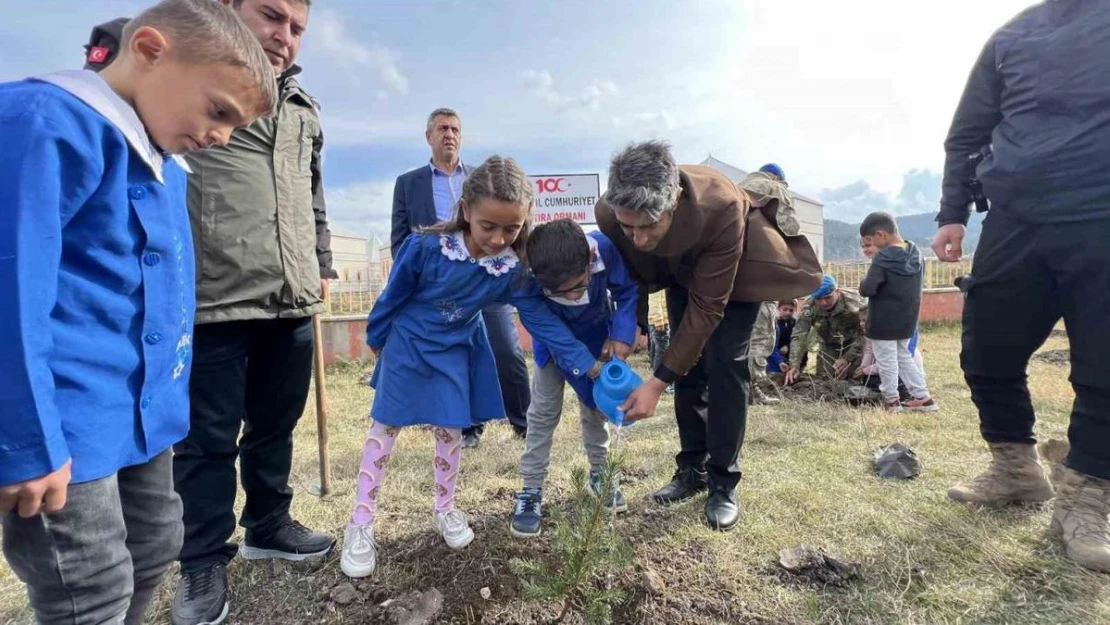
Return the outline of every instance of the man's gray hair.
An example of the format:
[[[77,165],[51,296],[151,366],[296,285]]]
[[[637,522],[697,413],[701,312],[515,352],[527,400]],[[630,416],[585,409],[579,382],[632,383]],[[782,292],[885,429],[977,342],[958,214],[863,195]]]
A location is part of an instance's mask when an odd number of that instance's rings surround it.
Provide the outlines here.
[[[242,68],[256,85],[261,116],[269,116],[276,107],[278,97],[276,79],[272,66],[255,34],[247,27],[232,8],[211,0],[163,0],[128,22],[121,34],[120,49],[125,50],[135,32],[142,27],[150,27],[160,31],[169,38],[178,58],[185,63],[201,65],[227,65]]]
[[[629,145],[612,159],[609,170],[608,185],[604,197],[605,201],[612,206],[646,214],[653,221],[658,221],[663,214],[674,209],[681,191],[678,167],[667,143],[662,141],[649,141]]]
[[[430,131],[434,128],[434,122],[437,117],[442,116],[454,117],[461,120],[461,118],[457,112],[450,108],[437,108],[428,116],[427,123],[427,130]]]

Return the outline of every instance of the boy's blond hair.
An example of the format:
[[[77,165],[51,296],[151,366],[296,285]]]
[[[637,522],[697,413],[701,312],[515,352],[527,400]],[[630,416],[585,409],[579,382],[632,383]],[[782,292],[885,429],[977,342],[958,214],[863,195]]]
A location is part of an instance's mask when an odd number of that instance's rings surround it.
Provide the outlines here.
[[[126,50],[132,36],[139,28],[150,27],[160,31],[173,41],[175,53],[182,62],[194,64],[229,65],[243,68],[258,85],[261,115],[268,118],[276,107],[278,98],[276,77],[272,66],[255,34],[243,23],[232,8],[212,0],[163,0],[127,23],[122,32],[120,50]]]

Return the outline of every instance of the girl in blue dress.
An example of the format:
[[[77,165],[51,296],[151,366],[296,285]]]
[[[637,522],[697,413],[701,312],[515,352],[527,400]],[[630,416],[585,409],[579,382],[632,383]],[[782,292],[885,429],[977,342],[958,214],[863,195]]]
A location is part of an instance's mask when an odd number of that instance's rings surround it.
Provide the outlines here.
[[[514,160],[493,156],[471,172],[465,181],[455,220],[409,236],[401,248],[386,287],[369,316],[366,342],[379,357],[371,382],[376,391],[371,411],[372,423],[364,448],[358,479],[356,501],[345,537],[340,566],[350,578],[371,575],[376,565],[376,545],[373,538],[373,524],[382,480],[400,429],[412,425],[432,425],[437,446],[433,464],[436,486],[433,524],[451,548],[462,549],[475,537],[462,513],[454,507],[454,491],[461,458],[461,430],[477,422],[505,417],[494,358],[480,311],[492,303],[514,304],[525,327],[550,349],[558,365],[575,377],[595,376],[598,368],[594,357],[546,307],[540,287],[524,273],[523,254],[531,223],[533,196],[528,178]]]

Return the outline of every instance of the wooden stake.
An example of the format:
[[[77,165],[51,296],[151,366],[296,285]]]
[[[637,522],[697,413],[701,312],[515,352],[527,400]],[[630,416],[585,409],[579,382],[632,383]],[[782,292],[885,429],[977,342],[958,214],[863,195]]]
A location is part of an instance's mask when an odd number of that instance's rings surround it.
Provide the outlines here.
[[[313,320],[314,342],[314,364],[316,403],[317,433],[319,451],[320,494],[321,498],[331,493],[331,473],[327,421],[326,389],[324,365],[324,353],[321,320],[319,315],[314,315]]]

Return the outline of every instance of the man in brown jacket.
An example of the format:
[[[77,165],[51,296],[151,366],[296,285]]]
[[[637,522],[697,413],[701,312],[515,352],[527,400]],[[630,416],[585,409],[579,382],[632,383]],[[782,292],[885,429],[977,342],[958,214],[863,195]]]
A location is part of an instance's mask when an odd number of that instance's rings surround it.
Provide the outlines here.
[[[677,165],[666,143],[652,141],[629,146],[611,161],[607,191],[595,208],[599,229],[617,245],[634,276],[644,285],[643,294],[665,288],[673,338],[652,378],[635,391],[622,407],[629,422],[651,416],[667,384],[676,383],[675,411],[681,443],[674,480],[653,495],[660,504],[682,501],[709,487],[705,511],[707,524],[716,529],[729,530],[739,521],[740,512],[735,490],[741,476],[739,454],[745,432],[750,376],[747,360],[751,330],[762,301],[787,300],[812,292],[821,279],[821,267],[804,237],[786,236],[775,226],[774,205],[753,212],[744,193],[724,175],[708,167]]]

